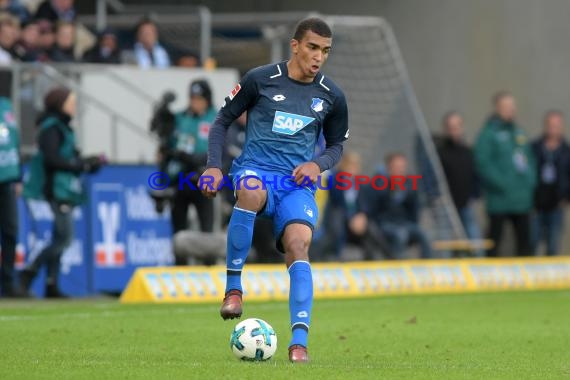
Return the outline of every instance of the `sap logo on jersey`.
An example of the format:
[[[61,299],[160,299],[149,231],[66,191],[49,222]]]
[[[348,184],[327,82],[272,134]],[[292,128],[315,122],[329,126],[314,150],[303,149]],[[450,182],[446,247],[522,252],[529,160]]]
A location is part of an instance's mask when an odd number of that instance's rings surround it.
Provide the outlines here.
[[[272,131],[277,133],[289,135],[293,135],[302,129],[315,120],[314,118],[296,114],[287,113],[276,110],[273,124]]]

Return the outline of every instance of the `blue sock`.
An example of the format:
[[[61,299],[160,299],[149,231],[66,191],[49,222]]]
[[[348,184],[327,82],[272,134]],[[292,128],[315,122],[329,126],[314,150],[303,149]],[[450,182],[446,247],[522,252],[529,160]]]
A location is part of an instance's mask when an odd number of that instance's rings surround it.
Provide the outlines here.
[[[235,289],[242,291],[241,278],[241,272],[246,260],[249,251],[251,247],[256,212],[242,209],[235,206],[228,226],[227,241],[227,253],[226,264],[227,270],[226,293],[230,290]]]
[[[292,332],[292,338],[289,346],[298,344],[307,347],[308,334],[313,296],[313,285],[311,269],[309,262],[305,261],[295,261],[288,269],[290,277],[290,290],[289,299],[290,317]]]

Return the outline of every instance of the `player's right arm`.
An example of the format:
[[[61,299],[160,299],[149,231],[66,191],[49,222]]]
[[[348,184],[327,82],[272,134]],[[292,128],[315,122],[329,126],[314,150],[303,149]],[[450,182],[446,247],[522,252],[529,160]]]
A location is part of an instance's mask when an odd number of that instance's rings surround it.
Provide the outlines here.
[[[222,158],[227,130],[233,121],[252,106],[258,97],[259,91],[252,71],[249,71],[242,79],[225,99],[225,103],[218,113],[213,125],[209,131],[207,169],[201,176],[208,178],[200,182],[208,185],[202,185],[202,191],[206,197],[214,197],[220,184],[223,180],[222,167]]]

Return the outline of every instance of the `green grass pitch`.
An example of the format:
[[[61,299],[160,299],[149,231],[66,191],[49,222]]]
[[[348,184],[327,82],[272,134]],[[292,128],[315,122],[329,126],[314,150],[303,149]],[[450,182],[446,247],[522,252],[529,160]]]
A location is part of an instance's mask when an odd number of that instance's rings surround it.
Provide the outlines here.
[[[287,362],[287,347],[290,335],[288,328],[288,307],[286,302],[246,302],[243,318],[258,317],[272,324],[278,335],[277,355],[266,363],[241,362],[234,358],[229,346],[229,336],[236,321],[221,321],[217,305],[122,305],[113,300],[0,302],[0,379],[296,379],[524,379],[570,379],[570,291],[553,291],[419,296],[402,296],[356,299],[315,301],[309,346],[311,364],[293,366]]]

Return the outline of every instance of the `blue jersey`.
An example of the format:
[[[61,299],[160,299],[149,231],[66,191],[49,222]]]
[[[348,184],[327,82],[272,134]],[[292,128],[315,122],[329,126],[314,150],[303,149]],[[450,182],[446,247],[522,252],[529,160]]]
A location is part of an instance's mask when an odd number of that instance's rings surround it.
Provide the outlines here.
[[[300,164],[312,160],[319,135],[322,131],[327,146],[340,143],[348,138],[348,114],[345,96],[339,88],[329,79],[319,72],[311,83],[303,83],[289,78],[286,61],[256,68],[248,72],[227,98],[218,115],[217,123],[227,126],[245,111],[247,111],[246,140],[242,154],[234,160],[231,173],[245,167],[256,168],[285,175],[291,175],[293,169]]]

